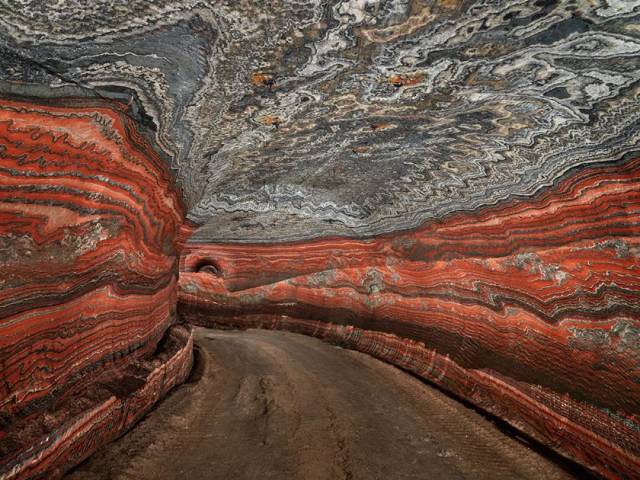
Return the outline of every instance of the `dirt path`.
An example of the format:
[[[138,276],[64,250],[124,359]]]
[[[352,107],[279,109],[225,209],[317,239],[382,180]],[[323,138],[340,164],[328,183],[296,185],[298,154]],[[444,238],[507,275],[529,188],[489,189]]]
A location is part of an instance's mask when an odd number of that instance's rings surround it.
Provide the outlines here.
[[[229,332],[200,329],[196,335],[204,358],[201,380],[179,388],[129,434],[105,448],[65,478],[69,480],[168,480],[301,479],[305,480],[410,479],[557,479],[574,478],[559,467],[503,433],[485,418],[397,369],[362,354],[327,345],[315,339],[289,333],[263,331]]]

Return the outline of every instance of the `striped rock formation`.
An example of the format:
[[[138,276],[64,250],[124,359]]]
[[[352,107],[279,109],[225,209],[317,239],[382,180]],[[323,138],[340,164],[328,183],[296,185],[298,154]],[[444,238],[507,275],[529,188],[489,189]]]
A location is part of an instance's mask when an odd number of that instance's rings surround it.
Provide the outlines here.
[[[415,230],[364,240],[338,238],[274,245],[187,244],[181,263],[180,302],[181,313],[191,322],[206,326],[280,328],[309,334],[370,354],[400,366],[501,417],[547,445],[610,478],[634,478],[640,470],[640,190],[640,158],[625,158],[618,162],[571,171],[564,179],[534,198],[509,201],[477,212],[451,215]]]
[[[225,0],[0,1],[0,479],[56,475],[123,430],[187,372],[191,359],[189,328],[176,324],[178,295],[185,318],[196,323],[287,328],[324,337],[373,354],[408,369],[493,412],[552,447],[611,478],[633,478],[639,465],[639,354],[637,231],[640,126],[640,4],[633,0],[307,0],[260,2]],[[176,265],[183,249],[181,279]]]
[[[3,98],[0,105],[0,479],[52,477],[86,457],[98,446],[119,434],[188,373],[191,362],[190,330],[182,326],[171,327],[176,321],[177,241],[184,214],[165,164],[137,131],[125,104],[76,98],[45,102]]]

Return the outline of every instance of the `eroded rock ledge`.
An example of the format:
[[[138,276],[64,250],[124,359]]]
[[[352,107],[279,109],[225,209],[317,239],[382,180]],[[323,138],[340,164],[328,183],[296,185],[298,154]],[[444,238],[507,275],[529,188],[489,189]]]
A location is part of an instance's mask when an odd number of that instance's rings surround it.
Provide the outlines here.
[[[0,478],[7,479],[28,478],[57,479],[68,470],[82,461],[106,443],[117,438],[132,426],[175,386],[185,381],[190,371],[193,358],[193,336],[190,328],[182,325],[174,325],[167,330],[159,348],[152,356],[131,362],[123,369],[110,369],[95,377],[83,389],[69,393],[52,409],[11,425],[5,432],[1,443],[2,465],[0,469]]]

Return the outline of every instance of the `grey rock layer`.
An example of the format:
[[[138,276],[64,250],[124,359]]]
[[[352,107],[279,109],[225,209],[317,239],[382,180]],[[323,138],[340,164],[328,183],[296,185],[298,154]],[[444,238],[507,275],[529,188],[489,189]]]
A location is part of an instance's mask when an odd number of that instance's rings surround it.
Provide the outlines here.
[[[640,2],[636,0],[566,1],[412,1],[406,0],[290,1],[75,1],[0,0],[0,91],[51,96],[80,91],[87,95],[135,99],[141,110],[140,116],[171,163],[193,221],[204,224],[193,239],[211,241],[278,241],[330,235],[366,236],[413,227],[455,211],[474,209],[516,196],[531,195],[581,165],[615,160],[637,149],[640,132]]]

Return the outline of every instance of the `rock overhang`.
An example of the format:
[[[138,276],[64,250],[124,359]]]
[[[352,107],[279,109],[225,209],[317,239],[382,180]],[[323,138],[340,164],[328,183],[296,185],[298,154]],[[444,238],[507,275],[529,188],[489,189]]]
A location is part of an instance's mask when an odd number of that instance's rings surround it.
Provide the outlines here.
[[[73,10],[64,2],[44,10],[33,2],[5,6],[0,26],[7,65],[1,79],[16,84],[47,85],[54,92],[77,87],[94,96],[135,96],[156,143],[170,161],[193,223],[205,225],[198,238],[225,241],[290,240],[331,235],[368,236],[412,228],[457,211],[469,211],[517,196],[528,196],[557,182],[567,171],[584,165],[615,160],[637,148],[640,40],[633,26],[638,16],[632,5],[614,3],[600,5],[577,2],[427,2],[415,1],[275,2],[271,3],[174,1],[158,6],[142,1],[121,5],[104,1]]]

